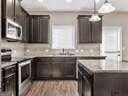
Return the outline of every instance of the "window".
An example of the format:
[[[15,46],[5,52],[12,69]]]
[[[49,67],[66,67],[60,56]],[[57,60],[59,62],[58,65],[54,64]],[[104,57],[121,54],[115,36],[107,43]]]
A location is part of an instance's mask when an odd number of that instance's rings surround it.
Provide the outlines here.
[[[102,36],[103,34],[102,45],[102,54],[108,57],[106,58],[108,59],[119,60],[119,61],[123,58],[121,57],[122,55],[121,51],[122,45],[121,47],[122,43],[121,45],[122,39],[121,41],[122,37],[121,39],[122,36],[121,27],[115,26],[105,26],[107,27],[103,27],[103,32]]]
[[[53,25],[52,28],[52,49],[64,49],[62,48],[67,49],[74,49],[75,47],[75,26],[73,25]]]

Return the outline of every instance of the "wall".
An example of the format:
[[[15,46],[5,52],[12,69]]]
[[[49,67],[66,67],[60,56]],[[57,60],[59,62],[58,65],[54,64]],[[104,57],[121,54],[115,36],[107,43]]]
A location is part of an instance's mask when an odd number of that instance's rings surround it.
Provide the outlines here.
[[[128,61],[128,38],[127,40],[128,36],[128,13],[115,13],[113,14],[105,15],[103,19],[103,26],[117,26],[122,27],[122,40],[123,38],[122,43],[122,47],[123,51],[122,49],[123,60],[124,60]]]

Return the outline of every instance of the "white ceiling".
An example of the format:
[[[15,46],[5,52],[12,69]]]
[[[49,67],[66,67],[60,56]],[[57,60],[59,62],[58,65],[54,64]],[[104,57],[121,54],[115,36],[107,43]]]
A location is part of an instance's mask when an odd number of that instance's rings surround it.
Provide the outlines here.
[[[71,3],[67,3],[66,0],[44,0],[43,2],[39,2],[36,0],[23,0],[21,4],[22,4],[22,5],[28,12],[35,11],[92,11],[93,7],[93,0],[72,0],[72,2]],[[128,12],[128,0],[108,0],[116,7],[116,11],[121,12]],[[99,0],[101,1],[97,3],[97,9],[103,4],[104,0]]]

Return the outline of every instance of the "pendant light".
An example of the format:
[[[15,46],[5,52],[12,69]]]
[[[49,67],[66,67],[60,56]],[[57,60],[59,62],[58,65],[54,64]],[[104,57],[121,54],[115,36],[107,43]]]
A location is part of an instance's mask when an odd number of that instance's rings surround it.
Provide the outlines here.
[[[73,1],[71,0],[66,0],[67,3],[71,3]]]
[[[108,0],[104,0],[106,1],[104,3],[98,11],[100,13],[110,13],[114,11],[115,11],[116,8],[111,4],[110,4]]]
[[[45,0],[38,0],[39,3],[40,1],[40,3],[44,1]]]
[[[94,0],[94,12],[89,20],[90,21],[94,22],[98,21],[102,20],[101,19],[97,13],[96,12],[96,1]]]

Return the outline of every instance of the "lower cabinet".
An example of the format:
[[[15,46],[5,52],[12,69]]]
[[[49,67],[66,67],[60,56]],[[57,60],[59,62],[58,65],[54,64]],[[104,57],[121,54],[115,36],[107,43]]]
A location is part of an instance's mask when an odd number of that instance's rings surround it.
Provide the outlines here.
[[[7,94],[9,94],[6,96],[16,96],[16,66],[14,65],[10,66],[9,66],[5,68],[2,68],[2,91],[6,93]]]
[[[36,71],[35,77],[36,75],[35,79],[39,79],[44,78],[52,77],[52,63],[50,62],[35,62],[36,66],[35,73]]]
[[[32,67],[32,77],[34,80],[47,79],[76,79],[76,58],[72,58],[58,57],[57,58],[53,57],[43,58],[44,57],[40,58],[36,58],[33,60]]]
[[[94,84],[94,96],[128,96],[128,73],[108,73],[106,74],[95,74],[97,75],[93,78],[95,79]]]

